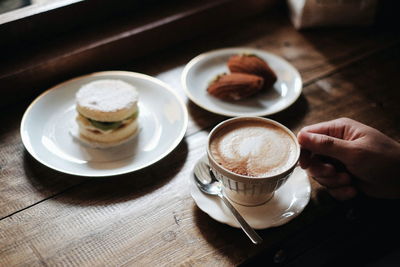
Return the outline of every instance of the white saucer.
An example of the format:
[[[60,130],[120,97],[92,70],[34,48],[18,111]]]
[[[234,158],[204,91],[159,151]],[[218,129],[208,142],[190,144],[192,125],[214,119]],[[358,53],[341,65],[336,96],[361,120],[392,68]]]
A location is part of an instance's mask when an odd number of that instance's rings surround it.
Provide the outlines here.
[[[282,58],[262,50],[242,47],[230,48],[216,50],[201,54],[190,61],[185,67],[182,74],[182,85],[188,97],[196,104],[204,109],[217,114],[233,117],[238,116],[266,116],[276,113],[285,109],[294,103],[300,95],[302,90],[302,80],[298,71],[288,62]],[[211,81],[218,75],[229,72],[227,65],[228,59],[235,54],[255,54],[267,62],[277,75],[278,79],[271,90],[260,93],[253,97],[246,99],[232,102],[219,100],[207,93],[206,89]]]
[[[186,106],[172,89],[166,84],[155,78],[143,74],[123,71],[106,71],[83,76],[62,83],[48,90],[41,95],[29,106],[24,115],[21,124],[21,135],[23,143],[30,154],[41,163],[51,168],[65,173],[82,176],[98,177],[124,174],[144,168],[158,161],[170,153],[180,142],[184,136],[187,127],[188,117]],[[128,142],[115,147],[104,149],[97,149],[76,140],[71,133],[76,127],[75,94],[82,85],[98,79],[120,79],[135,86],[139,93],[139,115],[138,119],[139,127],[137,134]]]
[[[250,207],[244,206],[231,202],[248,223],[255,229],[263,229],[282,225],[293,219],[301,213],[310,200],[311,186],[308,178],[306,172],[299,167],[296,167],[292,175],[284,185],[276,191],[272,199],[266,203],[262,205],[254,207]],[[240,228],[238,223],[219,197],[207,195],[201,192],[195,184],[193,175],[193,172],[189,183],[190,185],[191,195],[198,207],[212,218],[219,222],[227,224],[233,227]],[[205,156],[201,160],[207,161]]]

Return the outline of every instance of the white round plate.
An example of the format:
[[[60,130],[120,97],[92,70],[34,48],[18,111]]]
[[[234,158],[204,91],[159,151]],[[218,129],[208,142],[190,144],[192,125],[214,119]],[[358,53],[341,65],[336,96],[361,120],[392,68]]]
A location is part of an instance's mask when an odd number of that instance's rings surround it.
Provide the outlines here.
[[[241,116],[265,116],[273,114],[283,110],[295,102],[300,95],[302,90],[302,80],[298,71],[292,65],[282,58],[263,50],[241,47],[237,48],[229,48],[216,50],[201,54],[190,61],[185,67],[182,74],[182,85],[188,97],[196,104],[204,109],[214,113],[230,117]],[[237,54],[253,54],[265,60],[277,75],[278,79],[271,90],[267,90],[259,93],[252,97],[238,101],[224,101],[214,97],[207,93],[207,88],[210,82],[218,75],[225,73],[230,73],[226,63],[230,57]]]
[[[139,73],[120,71],[106,71],[83,76],[64,82],[48,90],[41,95],[29,106],[24,115],[21,124],[21,135],[23,143],[30,154],[38,161],[47,166],[58,171],[74,175],[96,177],[118,175],[135,171],[148,166],[158,161],[167,155],[180,143],[186,131],[188,120],[188,113],[184,104],[168,85],[155,78]],[[105,149],[97,149],[86,145],[73,137],[72,131],[76,126],[75,94],[82,85],[98,79],[119,79],[131,84],[136,87],[139,93],[139,115],[138,119],[139,127],[137,135],[128,142],[119,146]]]
[[[293,219],[301,213],[310,200],[311,186],[306,172],[299,167],[296,167],[293,173],[286,183],[275,192],[273,198],[263,205],[251,207],[241,205],[231,202],[232,204],[250,225],[255,229],[265,229],[282,225]],[[201,192],[196,185],[193,176],[190,176],[190,185],[191,195],[198,207],[212,218],[219,222],[224,223],[236,228],[240,228],[238,223],[219,197],[207,195]],[[201,160],[208,162],[205,156]]]

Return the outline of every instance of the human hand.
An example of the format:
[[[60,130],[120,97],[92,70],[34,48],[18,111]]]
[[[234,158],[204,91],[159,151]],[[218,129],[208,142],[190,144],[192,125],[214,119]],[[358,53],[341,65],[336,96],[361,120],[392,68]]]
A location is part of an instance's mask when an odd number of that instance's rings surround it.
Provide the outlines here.
[[[334,120],[320,123],[304,127],[298,134],[298,140],[302,148],[300,160],[300,165],[303,169],[307,169],[308,174],[314,179],[327,188],[329,193],[334,197],[340,200],[344,200],[352,198],[360,191],[370,196],[381,198],[400,198],[400,144],[377,130],[361,123],[347,118],[342,118]]]

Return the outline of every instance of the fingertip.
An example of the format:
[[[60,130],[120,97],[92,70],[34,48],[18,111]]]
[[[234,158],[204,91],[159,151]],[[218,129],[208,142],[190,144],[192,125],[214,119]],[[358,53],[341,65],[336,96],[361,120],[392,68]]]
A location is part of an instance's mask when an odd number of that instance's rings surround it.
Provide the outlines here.
[[[300,145],[300,146],[305,147],[309,141],[310,135],[304,128],[298,133],[297,137],[298,141]]]
[[[308,150],[304,149],[301,149],[301,151],[299,161],[300,167],[303,169],[305,169],[309,167],[312,153]]]
[[[314,154],[318,154],[334,158],[338,158],[345,157],[347,152],[349,148],[349,144],[345,141],[328,135],[301,131],[298,136],[298,141],[302,148],[312,151]]]
[[[305,131],[300,131],[298,135],[298,141],[300,145],[303,149],[305,149],[313,151],[318,148],[321,148],[321,146],[325,145],[330,141],[331,141],[329,136],[314,133]]]
[[[319,177],[317,178],[320,179],[324,180],[328,179],[331,183],[338,182],[336,169],[333,165],[326,163],[319,162],[318,160],[312,159],[308,167],[308,171],[311,176]]]
[[[307,169],[309,166],[309,162],[306,160],[300,159],[299,162],[299,166],[303,169]]]

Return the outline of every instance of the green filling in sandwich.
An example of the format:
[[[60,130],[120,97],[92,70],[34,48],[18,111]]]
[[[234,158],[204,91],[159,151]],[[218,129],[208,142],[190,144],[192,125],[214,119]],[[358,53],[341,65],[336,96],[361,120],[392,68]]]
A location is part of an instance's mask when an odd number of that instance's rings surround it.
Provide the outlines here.
[[[136,119],[138,115],[138,110],[131,115],[123,120],[114,122],[107,122],[94,120],[86,117],[91,124],[96,128],[100,129],[104,131],[112,130],[116,129],[122,125],[124,121],[134,119]]]

